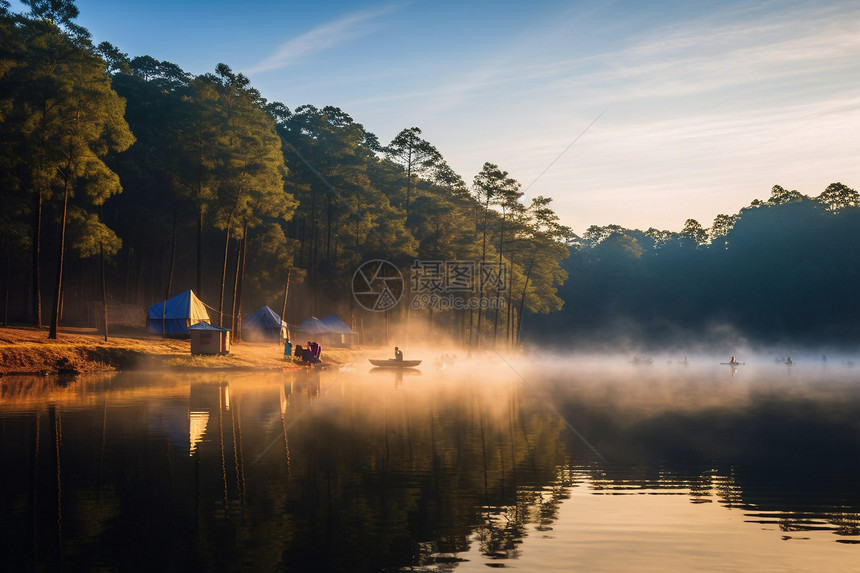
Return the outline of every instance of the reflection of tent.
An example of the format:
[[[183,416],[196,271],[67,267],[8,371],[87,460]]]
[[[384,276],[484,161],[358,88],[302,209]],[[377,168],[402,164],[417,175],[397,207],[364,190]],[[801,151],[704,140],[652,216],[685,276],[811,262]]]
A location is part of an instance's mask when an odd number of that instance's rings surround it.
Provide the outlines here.
[[[287,324],[281,320],[279,316],[269,307],[265,305],[256,312],[242,319],[242,329],[241,333],[244,340],[253,341],[279,341],[282,335],[286,335],[286,330]]]
[[[190,289],[169,299],[150,306],[148,310],[147,325],[151,331],[165,335],[189,335],[188,327],[201,322],[209,322],[209,317],[204,305]]]

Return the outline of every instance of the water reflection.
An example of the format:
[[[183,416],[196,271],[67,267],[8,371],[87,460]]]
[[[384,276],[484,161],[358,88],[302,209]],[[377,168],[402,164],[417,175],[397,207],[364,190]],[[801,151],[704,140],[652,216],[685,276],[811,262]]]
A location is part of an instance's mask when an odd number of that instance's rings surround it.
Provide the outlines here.
[[[392,380],[395,386],[400,386],[403,382],[405,377],[418,377],[422,376],[421,370],[414,368],[392,368],[374,367],[369,370],[369,373],[379,380]]]
[[[584,365],[541,373],[522,370],[529,384],[506,368],[452,369],[409,376],[397,372],[340,371],[281,374],[121,374],[111,377],[81,378],[61,386],[48,379],[3,379],[0,388],[0,512],[0,547],[11,569],[141,570],[370,571],[416,567],[434,570],[469,569],[477,554],[482,564],[496,566],[527,558],[529,539],[552,538],[573,491],[587,491],[592,496],[668,496],[744,514],[743,527],[773,529],[773,535],[793,540],[825,534],[847,544],[860,540],[860,494],[855,487],[860,473],[860,394],[849,378],[808,378],[797,364],[789,382],[745,366],[742,377],[730,378],[720,365],[710,372],[684,365],[682,370],[657,365],[609,372]],[[604,464],[565,424],[573,425],[606,458]],[[657,523],[660,516],[644,514],[636,518]]]

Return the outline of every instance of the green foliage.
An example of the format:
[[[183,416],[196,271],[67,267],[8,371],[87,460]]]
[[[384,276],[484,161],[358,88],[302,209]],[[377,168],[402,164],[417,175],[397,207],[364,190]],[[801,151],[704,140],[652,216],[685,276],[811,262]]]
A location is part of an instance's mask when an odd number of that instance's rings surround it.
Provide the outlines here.
[[[271,304],[284,287],[287,272],[307,290],[301,311],[309,314],[352,302],[345,283],[363,261],[381,257],[408,269],[415,259],[504,263],[509,267],[504,286],[510,300],[492,316],[493,334],[501,326],[511,341],[523,308],[542,313],[562,307],[555,290],[566,278],[558,262],[566,256],[570,231],[559,225],[547,199],[538,198],[528,207],[521,202],[520,183],[489,162],[469,188],[416,126],[402,130],[387,146],[339,107],[303,105],[292,110],[280,102],[267,102],[245,76],[220,63],[212,73],[192,77],[176,65],[144,55],[131,57],[107,41],[93,48],[86,31],[73,24],[78,11],[70,0],[31,0],[27,17],[1,11],[3,48],[0,52],[0,117],[4,130],[0,142],[0,190],[6,209],[0,234],[5,250],[41,243],[39,225],[26,238],[26,220],[39,221],[67,211],[68,225],[48,228],[51,240],[64,239],[79,258],[103,254],[116,260],[114,285],[123,285],[129,302],[141,304],[192,285],[194,271],[201,294],[210,298],[218,274],[225,294],[228,268],[236,268],[235,295]],[[467,321],[462,311],[447,311],[439,324],[457,330]],[[39,84],[40,89],[19,89],[15,86]],[[242,292],[242,267],[248,276]],[[224,248],[210,247],[217,239]]]
[[[818,201],[826,205],[828,210],[837,213],[849,207],[856,207],[860,206],[860,195],[857,191],[837,182],[829,185],[817,198]]]
[[[854,205],[854,191],[838,183],[830,185],[816,200],[775,185],[769,202],[756,202],[734,215],[718,215],[707,235],[710,242],[702,241],[704,229],[691,219],[680,234],[650,229],[644,233],[615,226],[590,228],[580,248],[571,250],[571,259],[563,264],[572,277],[559,292],[565,303],[564,310],[543,323],[556,335],[560,333],[587,343],[620,343],[635,329],[644,345],[690,344],[690,340],[708,339],[711,327],[719,326],[719,332],[768,341],[800,341],[814,344],[855,342],[860,336],[860,305],[855,294],[860,291],[860,256],[853,246],[860,243],[860,208]],[[610,327],[624,324],[624,329]]]
[[[680,233],[680,237],[688,239],[692,241],[697,245],[701,245],[706,243],[708,235],[705,229],[703,229],[700,223],[693,219],[687,219],[683,228]]]
[[[113,91],[110,78],[105,71],[105,62],[96,55],[89,41],[89,34],[71,21],[79,14],[73,3],[67,0],[33,1],[25,2],[31,8],[27,16],[2,17],[2,35],[7,39],[0,57],[0,77],[4,95],[0,100],[0,118],[5,136],[3,140],[2,183],[16,212],[30,210],[32,281],[33,319],[41,325],[41,251],[44,206],[53,207],[57,225],[47,230],[57,235],[59,246],[56,266],[55,309],[62,288],[67,216],[70,208],[81,210],[102,204],[123,190],[118,176],[104,161],[109,156],[127,149],[135,140],[124,118],[125,101]],[[55,335],[56,319],[52,317],[51,336]]]
[[[81,258],[103,255],[108,258],[113,257],[118,253],[122,246],[122,241],[116,233],[99,220],[98,215],[79,208],[72,208],[69,213],[69,232],[73,251]]]

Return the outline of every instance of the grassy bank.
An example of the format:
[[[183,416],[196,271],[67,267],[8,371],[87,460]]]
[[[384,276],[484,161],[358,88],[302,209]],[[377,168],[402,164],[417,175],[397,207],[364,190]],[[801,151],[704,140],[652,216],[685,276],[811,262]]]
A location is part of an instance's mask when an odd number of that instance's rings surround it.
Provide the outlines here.
[[[0,332],[0,375],[42,375],[140,369],[245,369],[268,370],[300,367],[284,360],[281,347],[275,343],[237,343],[232,345],[230,354],[225,356],[190,356],[190,340],[162,338],[140,329],[119,329],[105,341],[104,335],[90,329],[61,328],[55,341],[48,339],[48,329],[1,327]],[[325,351],[323,357],[326,362],[333,364],[349,362],[358,351],[335,349]]]

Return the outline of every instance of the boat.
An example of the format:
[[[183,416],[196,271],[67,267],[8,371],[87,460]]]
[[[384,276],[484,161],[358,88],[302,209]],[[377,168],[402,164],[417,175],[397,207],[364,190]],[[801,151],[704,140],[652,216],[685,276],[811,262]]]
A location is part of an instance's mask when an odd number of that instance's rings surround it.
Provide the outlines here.
[[[741,362],[736,361],[732,362],[725,362],[719,363],[722,365],[740,366],[745,364],[745,362]]]
[[[386,359],[369,359],[369,362],[376,367],[391,368],[413,368],[418,366],[421,362],[421,360],[408,360]]]

